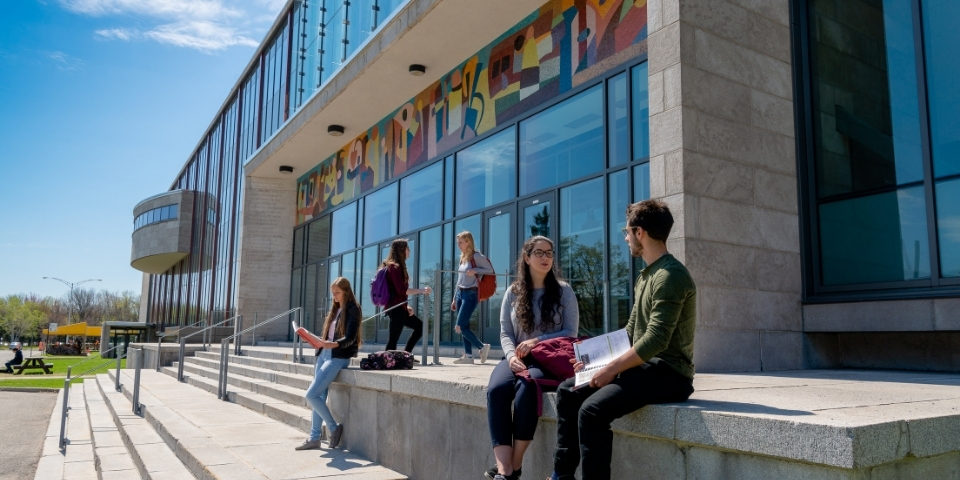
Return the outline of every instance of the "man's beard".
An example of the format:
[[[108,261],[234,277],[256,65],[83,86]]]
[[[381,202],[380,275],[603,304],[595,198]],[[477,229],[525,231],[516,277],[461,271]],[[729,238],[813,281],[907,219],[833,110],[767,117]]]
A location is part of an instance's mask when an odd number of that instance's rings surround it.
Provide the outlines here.
[[[633,241],[627,243],[630,250],[630,252],[633,257],[640,258],[642,255],[643,249],[642,245],[638,242],[634,243]]]

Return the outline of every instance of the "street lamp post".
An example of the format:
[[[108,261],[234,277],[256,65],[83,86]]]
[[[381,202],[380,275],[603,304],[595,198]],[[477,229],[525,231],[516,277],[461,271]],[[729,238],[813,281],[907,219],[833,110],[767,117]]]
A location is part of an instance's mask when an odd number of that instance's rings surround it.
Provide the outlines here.
[[[100,279],[89,279],[77,282],[69,282],[65,280],[59,278],[53,277],[43,277],[43,279],[50,279],[59,281],[70,287],[70,292],[68,300],[68,324],[70,324],[71,319],[72,315],[73,291],[74,287],[81,284],[93,281],[103,281]]]

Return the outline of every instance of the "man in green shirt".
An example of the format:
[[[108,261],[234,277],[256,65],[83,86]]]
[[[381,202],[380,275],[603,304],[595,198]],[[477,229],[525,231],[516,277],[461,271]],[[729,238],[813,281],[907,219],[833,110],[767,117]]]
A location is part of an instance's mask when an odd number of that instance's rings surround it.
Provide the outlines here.
[[[626,330],[634,347],[594,374],[589,385],[573,390],[574,379],[566,380],[557,390],[558,436],[552,480],[572,480],[579,463],[583,462],[582,472],[584,480],[603,480],[611,477],[612,433],[610,429],[611,422],[648,404],[683,402],[693,393],[694,366],[692,361],[695,327],[696,287],[685,266],[667,252],[665,243],[674,221],[668,208],[661,200],[647,200],[630,205],[627,210],[627,226],[623,231],[633,257],[641,257],[648,266],[641,272],[635,287],[635,301]],[[583,368],[583,363],[575,363],[575,371]]]

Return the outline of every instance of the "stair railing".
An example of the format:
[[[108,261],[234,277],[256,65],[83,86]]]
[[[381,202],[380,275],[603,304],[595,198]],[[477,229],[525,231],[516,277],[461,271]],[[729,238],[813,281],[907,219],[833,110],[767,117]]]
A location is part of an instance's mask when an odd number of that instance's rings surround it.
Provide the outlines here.
[[[296,307],[279,314],[263,322],[254,325],[221,340],[220,361],[218,379],[218,399],[227,400],[227,365],[230,352],[228,346],[229,342],[256,328],[258,326],[262,326],[282,318],[288,318],[292,315],[296,315],[296,323],[300,326],[302,317],[302,308]],[[297,351],[297,342],[294,342],[294,361],[296,361]],[[302,357],[302,342],[300,345],[300,354]],[[182,372],[182,360],[180,366]]]
[[[174,333],[168,333],[158,334],[157,353],[156,371],[160,372],[162,367],[161,358],[160,351],[161,353],[161,343],[164,338],[171,336],[176,336],[180,335],[181,331],[186,328],[191,328],[199,325],[205,321],[201,320],[185,327],[178,327]]]
[[[199,334],[203,333],[206,339],[206,332],[211,329],[221,325],[232,320],[237,319],[239,324],[239,320],[242,319],[242,315],[236,315],[215,324],[208,326],[203,329],[184,336],[180,336],[178,360],[178,367],[177,378],[179,382],[183,382],[183,363],[185,355],[186,339]],[[238,325],[234,324],[234,330],[236,331]],[[234,334],[227,338],[235,338]],[[206,350],[206,344],[204,344],[204,350]]]
[[[91,357],[70,367],[67,368],[67,374],[64,380],[60,431],[58,444],[61,451],[65,453],[68,442],[66,426],[66,421],[69,415],[69,394],[71,385],[73,381],[79,378],[83,378],[91,373],[104,367],[113,362],[113,359],[108,359],[88,369],[77,375],[72,375],[72,368],[95,358],[103,359],[102,355],[119,348],[116,362],[117,366],[116,385],[119,391],[120,386],[119,381],[119,372],[122,359],[127,357],[127,352],[123,351],[122,344],[111,348],[101,353],[99,357]],[[142,364],[142,355],[140,361]]]

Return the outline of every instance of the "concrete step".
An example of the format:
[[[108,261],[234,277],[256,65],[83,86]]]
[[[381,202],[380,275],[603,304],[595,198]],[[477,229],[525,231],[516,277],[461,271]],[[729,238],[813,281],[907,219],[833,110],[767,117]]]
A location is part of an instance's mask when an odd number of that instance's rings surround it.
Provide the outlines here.
[[[58,396],[58,400],[52,413],[38,467],[34,479],[52,480],[56,479],[85,480],[96,480],[98,476],[95,460],[94,448],[92,442],[90,422],[82,383],[71,384],[68,401],[69,405],[65,434],[67,438],[67,446],[65,451],[59,450],[59,439],[63,401],[62,391]]]
[[[261,380],[249,376],[245,376],[240,372],[234,372],[231,367],[228,371],[228,385],[252,392],[264,395],[295,405],[308,408],[304,398],[306,388],[300,388],[281,383],[277,383],[267,380]],[[183,372],[211,380],[215,385],[219,380],[219,372],[218,365],[208,365],[192,363],[185,363]],[[217,394],[215,388],[212,393]],[[309,387],[309,381],[305,386]]]
[[[116,392],[114,379],[106,374],[97,375],[96,381],[107,408],[114,422],[118,427],[118,434],[131,455],[131,459],[140,477],[146,479],[175,479],[202,478],[187,468],[176,451],[176,445],[169,445],[154,428],[151,421],[132,412],[132,405],[122,392]],[[132,377],[128,383],[132,385]]]
[[[292,449],[305,439],[304,432],[236,404],[219,400],[215,396],[203,394],[192,385],[206,384],[209,390],[216,391],[216,382],[197,375],[190,376],[190,384],[178,383],[174,377],[176,370],[168,367],[165,372],[143,371],[140,395],[145,419],[156,429],[168,444],[176,446],[177,453],[198,478],[304,479],[334,476],[350,478],[393,480],[407,477],[342,449],[297,452]],[[132,386],[132,372],[122,371],[121,375],[126,396]],[[257,399],[258,394],[240,392],[249,397]],[[260,395],[260,400],[277,401]],[[349,429],[343,443],[348,444]],[[230,394],[236,400],[238,390]]]
[[[137,467],[121,436],[118,428],[99,388],[98,382],[94,379],[89,379],[82,384],[89,418],[89,425],[94,453],[94,459],[97,473],[100,479],[115,479],[120,480],[134,478],[141,476]]]
[[[313,366],[311,365],[310,374],[291,373],[284,371],[280,371],[268,368],[256,367],[234,362],[230,362],[228,369],[228,375],[239,375],[253,379],[282,384],[296,387],[304,389],[308,388],[313,379]],[[219,369],[219,358],[215,360],[199,357],[193,358],[185,358],[184,369],[189,365],[194,365],[204,367],[215,371],[216,373]]]

